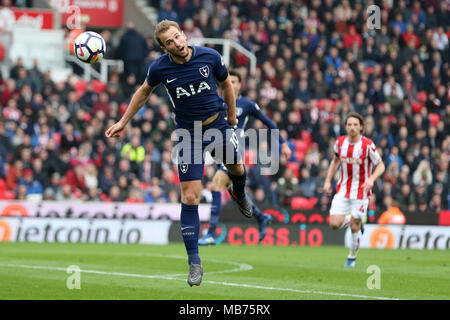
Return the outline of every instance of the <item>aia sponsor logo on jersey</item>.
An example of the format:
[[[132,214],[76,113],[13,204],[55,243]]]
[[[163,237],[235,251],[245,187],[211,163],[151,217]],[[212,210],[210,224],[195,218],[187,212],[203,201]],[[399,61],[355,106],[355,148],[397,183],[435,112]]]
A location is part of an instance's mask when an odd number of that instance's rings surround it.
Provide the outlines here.
[[[176,90],[176,98],[179,99],[183,96],[189,97],[193,95],[196,95],[200,93],[204,90],[211,90],[211,88],[208,84],[207,82],[203,81],[198,85],[199,86],[195,88],[193,84],[189,84],[189,89],[185,89],[182,87],[177,87]]]

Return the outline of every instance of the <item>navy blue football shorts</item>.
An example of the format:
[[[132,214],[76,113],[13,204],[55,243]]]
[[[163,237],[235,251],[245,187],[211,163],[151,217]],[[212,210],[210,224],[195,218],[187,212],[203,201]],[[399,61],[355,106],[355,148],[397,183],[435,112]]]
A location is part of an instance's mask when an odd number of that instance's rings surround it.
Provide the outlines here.
[[[243,158],[240,149],[239,140],[234,130],[229,124],[225,118],[226,112],[222,111],[217,118],[211,123],[205,126],[200,125],[191,129],[177,129],[177,139],[174,145],[174,151],[176,154],[176,161],[178,168],[179,181],[201,180],[203,175],[205,159],[205,152],[208,151],[216,162],[231,164],[243,163]]]

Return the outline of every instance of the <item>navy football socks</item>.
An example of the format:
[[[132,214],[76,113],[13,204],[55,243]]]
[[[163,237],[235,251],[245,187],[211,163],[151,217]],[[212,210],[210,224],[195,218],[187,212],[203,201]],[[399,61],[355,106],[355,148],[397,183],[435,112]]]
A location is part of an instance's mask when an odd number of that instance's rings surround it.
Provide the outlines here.
[[[234,175],[229,172],[228,171],[228,175],[232,181],[233,186],[232,187],[233,192],[235,196],[241,199],[245,197],[245,193],[246,173],[246,169],[244,164],[244,172],[242,176],[238,176]]]
[[[198,243],[200,224],[198,210],[198,205],[187,205],[183,203],[181,205],[181,217],[180,219],[182,236],[184,241],[186,250],[188,255],[188,264],[202,264],[199,256]]]
[[[219,218],[221,207],[221,192],[216,191],[212,191],[212,200],[210,216],[210,220],[208,234],[215,236],[215,233]]]
[[[261,222],[263,217],[262,213],[259,208],[257,208],[252,202],[253,215],[258,222]]]

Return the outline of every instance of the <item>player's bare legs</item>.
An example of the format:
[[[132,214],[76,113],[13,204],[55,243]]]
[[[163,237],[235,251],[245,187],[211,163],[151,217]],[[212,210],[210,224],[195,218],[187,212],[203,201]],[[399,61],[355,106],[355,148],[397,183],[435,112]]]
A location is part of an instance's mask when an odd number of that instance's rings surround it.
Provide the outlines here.
[[[330,216],[330,227],[335,230],[344,229],[342,228],[350,227],[352,233],[350,247],[350,251],[347,260],[346,267],[354,267],[356,258],[359,248],[360,244],[360,240],[362,235],[361,231],[362,221],[361,219],[354,218],[353,216],[341,214],[334,214]]]
[[[353,267],[355,262],[356,257],[359,249],[361,236],[362,236],[361,229],[362,222],[361,219],[357,219],[353,217],[351,217],[350,224],[350,228],[352,233],[351,238],[350,250],[347,262],[346,267]]]
[[[228,188],[232,183],[232,182],[228,176],[224,171],[218,170],[217,171],[214,176],[212,182],[212,191],[215,192],[220,192],[226,188]]]
[[[330,215],[330,219],[329,224],[332,229],[336,230],[344,228],[348,226],[350,222],[350,217],[347,215],[341,214],[338,214],[334,215]]]
[[[198,205],[200,201],[201,194],[202,188],[202,184],[200,180],[192,180],[190,181],[182,181],[181,184],[181,202],[188,205]]]
[[[190,286],[196,285],[197,286],[201,284],[203,272],[199,255],[198,244],[198,240],[200,228],[200,224],[198,212],[198,205],[200,201],[202,186],[201,180],[181,181],[181,205],[182,207],[180,221],[181,227],[181,231],[188,257],[188,261],[190,270],[187,281]]]

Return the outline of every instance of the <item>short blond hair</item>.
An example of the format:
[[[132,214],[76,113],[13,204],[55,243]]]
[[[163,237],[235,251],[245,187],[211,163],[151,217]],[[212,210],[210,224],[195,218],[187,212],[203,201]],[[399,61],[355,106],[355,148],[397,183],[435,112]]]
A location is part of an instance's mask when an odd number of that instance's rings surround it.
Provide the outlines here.
[[[178,29],[180,31],[182,31],[178,23],[174,21],[163,19],[165,20],[163,20],[157,24],[155,30],[154,35],[159,44],[164,47],[164,45],[158,36],[162,33],[166,32],[170,27],[174,27]]]

